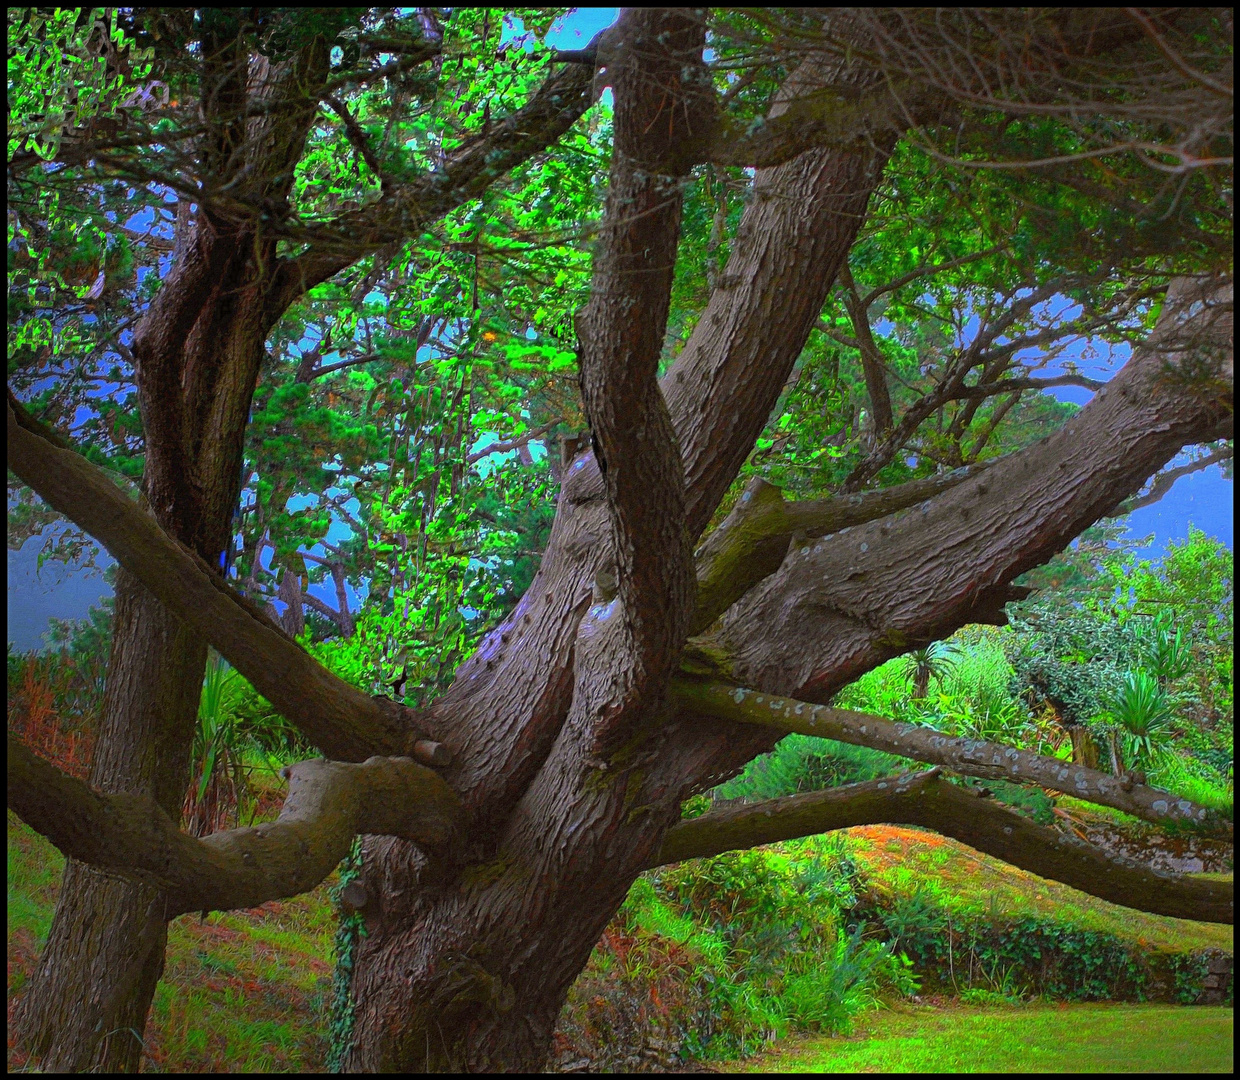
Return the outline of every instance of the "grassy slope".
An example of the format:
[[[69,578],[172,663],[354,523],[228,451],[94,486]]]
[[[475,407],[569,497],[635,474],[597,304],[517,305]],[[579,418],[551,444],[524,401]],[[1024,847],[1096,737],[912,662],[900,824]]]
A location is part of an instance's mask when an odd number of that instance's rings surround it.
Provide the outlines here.
[[[169,1071],[299,1071],[323,1068],[334,920],[327,894],[330,881],[306,896],[247,912],[181,917],[171,926],[166,970],[157,992],[148,1033],[148,1067]],[[1150,916],[1118,907],[1014,869],[958,843],[912,829],[876,826],[850,830],[851,848],[866,874],[879,888],[897,890],[929,889],[954,909],[1005,915],[1050,913],[1077,926],[1108,931],[1153,949],[1182,950],[1213,946],[1232,951],[1232,928]],[[8,980],[10,1017],[15,994],[22,988],[48,930],[63,860],[57,851],[9,813],[8,834]],[[968,1009],[951,1012],[941,1023],[983,1024],[970,1018],[993,1015]],[[1041,1014],[1031,1007],[1010,1015],[1025,1018]],[[1192,1017],[1212,1016],[1217,1010],[1191,1009]],[[894,1014],[879,1016],[873,1023],[895,1022]],[[829,1040],[831,1046],[854,1046],[854,1041]],[[21,1065],[10,1049],[9,1068]],[[1169,1009],[1167,1016],[1190,1015]]]
[[[742,1062],[716,1067],[725,1072],[1233,1072],[1233,1010],[1219,1007],[1078,1004],[1000,1009],[962,1007],[939,1008],[902,1006],[894,1011],[874,1014],[849,1038],[807,1037],[785,1040],[770,1051]]]
[[[1176,952],[1216,946],[1230,953],[1234,946],[1234,927],[1157,916],[1114,905],[1063,885],[1015,868],[953,840],[920,830],[891,826],[870,826],[848,830],[854,856],[873,887],[888,894],[908,894],[920,889],[931,894],[939,904],[961,914],[981,914],[1006,921],[1029,915],[1053,915],[1056,920],[1078,928],[1107,932],[1150,949]]]
[[[178,918],[171,924],[165,971],[156,993],[147,1034],[147,1068],[162,1071],[322,1071],[325,1061],[335,922],[327,892],[334,878],[302,897],[247,911]],[[10,1019],[16,994],[24,986],[49,927],[64,857],[9,812],[8,819],[8,1003]],[[10,1035],[9,1068],[20,1067],[22,1059],[14,1054]]]

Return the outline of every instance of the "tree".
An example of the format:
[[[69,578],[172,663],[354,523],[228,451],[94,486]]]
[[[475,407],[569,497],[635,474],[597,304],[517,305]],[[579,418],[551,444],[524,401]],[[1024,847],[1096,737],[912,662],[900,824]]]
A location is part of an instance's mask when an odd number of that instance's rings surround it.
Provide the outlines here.
[[[1024,751],[948,737],[829,707],[831,695],[869,668],[972,622],[999,621],[1013,581],[1132,495],[1184,446],[1231,437],[1231,300],[1221,164],[1226,125],[1178,139],[1193,92],[1213,103],[1225,74],[1218,12],[955,14],[944,20],[907,12],[698,13],[633,9],[583,53],[566,54],[524,105],[457,146],[430,138],[425,171],[355,119],[371,110],[398,123],[418,91],[394,76],[441,57],[446,35],[430,13],[305,14],[255,8],[255,13],[144,13],[130,30],[179,96],[189,86],[203,115],[172,136],[153,118],[59,129],[52,162],[10,144],[10,179],[69,168],[180,192],[175,258],[135,325],[132,346],[143,425],[143,507],[9,393],[9,467],[47,502],[105,544],[122,565],[104,730],[89,788],[10,741],[10,806],[74,858],[22,1031],[46,1067],[135,1066],[134,1040],[111,1034],[141,1027],[161,962],[167,919],[185,911],[246,906],[313,887],[363,834],[361,876],[349,896],[368,930],[355,949],[350,1069],[539,1068],[567,989],[639,871],[664,862],[871,821],[916,822],[1099,896],[1161,913],[1231,922],[1231,888],[1120,864],[943,781],[940,770],[1052,785],[1147,818],[1230,828],[1182,799]],[[614,90],[614,141],[589,298],[575,320],[581,401],[591,438],[565,458],[554,524],[533,583],[438,696],[415,710],[334,677],[218,573],[238,495],[246,422],[268,337],[296,298],[498,183],[506,171],[558,139],[587,107],[598,68]],[[1100,235],[1033,282],[1004,281],[997,263],[976,341],[955,351],[931,335],[903,346],[939,352],[904,398],[882,384],[891,369],[868,323],[887,283],[842,273],[886,170],[911,138],[947,169],[1003,160],[1015,127],[1019,145],[1053,146],[1047,168],[1087,163],[1046,189],[1088,189]],[[290,768],[290,793],[279,823],[193,839],[176,828],[207,641],[325,753]],[[797,370],[839,275],[849,332],[825,323],[859,359],[871,423],[855,418],[854,458],[820,498],[790,501],[746,464]],[[982,455],[1002,420],[1038,382],[1017,356],[1056,337],[1012,331],[1061,289],[1089,299],[1084,317],[1138,342],[1126,367],[1058,431],[987,463]],[[679,820],[682,801],[734,773],[788,730],[825,735],[932,763],[928,772]],[[676,279],[687,180],[697,164],[754,168],[748,199],[717,268],[696,319],[672,305],[695,291]],[[354,209],[290,200],[302,155],[328,144],[316,125],[323,101],[374,181]],[[983,260],[975,248],[948,263],[904,267],[905,284]],[[1147,110],[1099,109],[1097,127],[1081,126],[1082,101],[1146,101]],[[1124,161],[1107,192],[1087,164]],[[340,99],[351,84],[362,99],[385,76],[391,100]],[[1169,193],[1147,179],[1167,167],[1184,180]],[[1146,228],[1149,208],[1169,206],[1161,231]],[[901,452],[924,450],[914,476]]]

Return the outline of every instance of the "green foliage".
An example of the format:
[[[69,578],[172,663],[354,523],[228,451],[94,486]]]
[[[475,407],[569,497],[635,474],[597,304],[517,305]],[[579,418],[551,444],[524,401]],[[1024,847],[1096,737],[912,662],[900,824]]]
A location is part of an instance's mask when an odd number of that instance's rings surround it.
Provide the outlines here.
[[[925,698],[930,679],[934,678],[942,681],[953,668],[959,655],[958,647],[946,642],[933,642],[926,646],[907,653],[908,672],[913,684],[913,696],[916,700]]]
[[[833,842],[806,842],[776,850],[735,852],[655,872],[647,891],[636,891],[625,904],[635,925],[666,935],[675,935],[699,957],[698,977],[705,985],[711,1020],[686,1034],[685,1049],[697,1057],[747,1052],[767,1038],[788,1029],[847,1030],[855,1013],[873,1004],[880,987],[910,994],[915,988],[905,961],[885,946],[865,938],[862,925],[845,931],[841,915],[855,899],[852,877],[856,870]]]
[[[753,800],[773,798],[894,775],[911,764],[906,760],[878,750],[792,733],[780,741],[772,751],[751,761],[739,775],[713,789],[712,795],[717,800],[749,799]]]
[[[1015,671],[1011,686],[1033,706],[1047,704],[1062,723],[1089,725],[1101,739],[1117,738],[1118,758],[1139,759],[1151,778],[1188,798],[1190,787],[1210,805],[1229,805],[1233,712],[1233,574],[1231,552],[1196,529],[1185,541],[1171,544],[1161,562],[1140,561],[1121,550],[1090,542],[1055,558],[1034,579],[1048,588],[1010,610],[1016,632],[1008,640],[1008,653]]]
[[[1132,760],[1147,760],[1169,735],[1171,712],[1166,696],[1157,678],[1139,669],[1124,674],[1109,703],[1109,714],[1128,734],[1128,752]]]
[[[1146,1000],[1152,984],[1182,970],[1194,951],[1168,954],[1149,951],[1139,943],[1108,932],[1070,924],[1045,915],[1028,915],[1011,920],[957,910],[938,897],[932,883],[884,901],[871,892],[856,913],[873,920],[889,935],[893,946],[908,955],[929,988],[940,987],[962,994],[971,988],[1012,1000],[1038,993],[1057,1000]],[[1193,974],[1182,976],[1185,989],[1177,987],[1178,1000],[1194,1000],[1202,991],[1205,971],[1190,965]]]
[[[355,838],[349,854],[339,867],[339,882],[331,891],[331,900],[338,910],[338,923],[334,941],[336,960],[333,982],[331,1016],[329,1030],[330,1047],[327,1064],[328,1072],[339,1072],[351,1044],[356,1005],[351,993],[351,982],[356,950],[361,939],[367,935],[362,917],[358,912],[345,908],[341,903],[342,890],[361,875],[361,836]]]
[[[1173,634],[1169,622],[1170,614],[1165,612],[1155,618],[1152,624],[1137,630],[1141,639],[1147,665],[1162,686],[1179,679],[1188,673],[1193,663],[1188,640],[1185,636],[1183,627],[1176,626]]]

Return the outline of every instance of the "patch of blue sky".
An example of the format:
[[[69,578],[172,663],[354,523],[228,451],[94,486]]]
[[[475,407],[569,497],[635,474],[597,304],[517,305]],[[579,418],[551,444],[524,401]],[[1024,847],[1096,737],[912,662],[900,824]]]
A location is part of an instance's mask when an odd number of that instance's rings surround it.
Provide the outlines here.
[[[520,451],[514,449],[506,451],[492,453],[474,463],[474,467],[482,478],[486,478],[505,464],[517,460]],[[480,434],[468,451],[472,455],[492,444],[502,440],[498,433],[491,431],[486,431]],[[546,445],[540,440],[532,440],[527,444],[531,457],[535,464],[540,463],[547,455]]]
[[[615,22],[619,14],[619,8],[591,7],[571,8],[568,13],[555,21],[544,40],[545,45],[567,51],[584,48],[599,32]],[[519,47],[528,52],[535,48],[532,32],[527,32],[521,19],[514,16],[506,16],[501,34],[501,46],[511,43],[510,47]],[[610,87],[603,90],[600,100],[608,109],[614,103]]]

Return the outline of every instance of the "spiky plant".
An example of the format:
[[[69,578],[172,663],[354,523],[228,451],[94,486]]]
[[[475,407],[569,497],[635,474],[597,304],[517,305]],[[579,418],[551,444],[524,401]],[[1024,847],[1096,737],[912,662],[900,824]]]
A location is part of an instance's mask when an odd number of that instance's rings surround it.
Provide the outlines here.
[[[924,699],[928,693],[929,682],[932,677],[941,680],[954,666],[958,660],[960,652],[959,647],[946,642],[936,641],[921,649],[912,650],[907,654],[908,664],[907,671],[913,682],[913,699]]]

